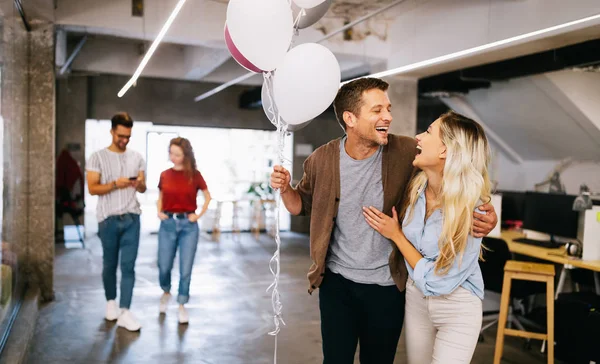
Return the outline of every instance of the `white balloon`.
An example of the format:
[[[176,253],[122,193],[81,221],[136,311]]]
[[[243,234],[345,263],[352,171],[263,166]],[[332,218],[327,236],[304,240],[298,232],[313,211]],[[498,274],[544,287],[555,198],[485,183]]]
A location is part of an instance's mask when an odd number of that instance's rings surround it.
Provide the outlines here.
[[[309,125],[312,121],[313,120],[310,120],[300,124],[288,125],[287,131],[290,132],[296,132],[304,128]]]
[[[263,84],[261,92],[261,98],[262,102],[263,110],[265,114],[271,123],[275,126],[277,126],[277,122],[276,117],[278,115],[278,111],[277,107],[274,102],[273,97],[269,97],[268,92],[267,86]],[[300,130],[307,126],[312,120],[312,119],[305,122],[298,124],[288,125],[287,132],[295,132]],[[285,120],[282,119],[282,122],[285,123]]]
[[[326,110],[332,103],[340,86],[341,76],[339,64],[336,58],[330,50],[323,46],[315,43],[306,43],[291,49],[286,55],[282,65],[278,68],[274,78],[274,99],[281,116],[288,124],[293,125],[300,124],[315,118]]]
[[[227,10],[227,27],[232,40],[239,52],[250,62],[262,71],[271,71],[275,69],[281,64],[290,45],[293,35],[293,18],[292,11],[287,1],[283,0],[230,0]]]
[[[315,7],[319,5],[325,1],[326,0],[292,0],[298,7],[308,9]]]

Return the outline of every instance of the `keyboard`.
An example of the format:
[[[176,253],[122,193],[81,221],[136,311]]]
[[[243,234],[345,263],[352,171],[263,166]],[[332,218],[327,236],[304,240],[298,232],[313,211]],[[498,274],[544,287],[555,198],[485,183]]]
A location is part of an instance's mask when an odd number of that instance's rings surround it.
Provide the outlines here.
[[[513,240],[515,242],[527,244],[546,248],[558,248],[562,246],[563,244],[558,243],[550,241],[543,241],[525,238],[518,238]]]

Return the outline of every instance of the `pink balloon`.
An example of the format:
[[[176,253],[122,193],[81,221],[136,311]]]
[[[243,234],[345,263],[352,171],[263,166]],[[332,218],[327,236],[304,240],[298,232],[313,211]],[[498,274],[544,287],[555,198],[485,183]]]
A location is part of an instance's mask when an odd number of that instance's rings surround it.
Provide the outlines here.
[[[257,73],[261,73],[265,71],[258,68],[244,57],[234,44],[229,33],[227,25],[225,25],[225,38],[227,47],[230,53],[235,60],[243,67],[249,71]]]

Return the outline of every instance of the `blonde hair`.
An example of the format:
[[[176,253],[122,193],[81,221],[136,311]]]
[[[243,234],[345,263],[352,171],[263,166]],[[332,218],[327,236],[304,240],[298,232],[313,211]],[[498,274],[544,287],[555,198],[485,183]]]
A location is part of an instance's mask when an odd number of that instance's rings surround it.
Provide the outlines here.
[[[453,264],[456,258],[462,259],[468,240],[468,235],[472,233],[473,211],[480,202],[488,203],[491,199],[491,184],[488,172],[490,153],[487,139],[483,128],[476,122],[452,110],[440,116],[440,136],[446,148],[446,158],[443,173],[441,193],[440,192],[443,217],[442,231],[439,241],[439,255],[435,264],[435,272],[439,275],[445,275]],[[410,205],[411,211],[407,221],[413,219],[414,206],[422,189],[428,180],[425,174],[422,170],[415,176],[409,187],[409,197],[405,211]]]

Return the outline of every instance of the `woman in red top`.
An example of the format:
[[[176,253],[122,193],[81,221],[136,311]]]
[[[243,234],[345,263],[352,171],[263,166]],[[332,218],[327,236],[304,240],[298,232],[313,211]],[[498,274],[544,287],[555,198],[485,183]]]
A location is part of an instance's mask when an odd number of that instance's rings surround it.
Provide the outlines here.
[[[206,183],[197,168],[192,146],[186,138],[173,138],[170,143],[169,151],[170,159],[174,166],[161,174],[159,183],[158,216],[161,221],[158,237],[158,261],[160,285],[164,292],[160,300],[160,313],[165,313],[171,296],[171,273],[177,248],[179,245],[180,269],[179,293],[177,300],[180,305],[178,315],[179,323],[184,324],[188,323],[189,317],[184,306],[189,301],[189,291],[192,269],[199,237],[198,219],[206,212],[211,199]],[[196,213],[197,207],[196,199],[199,189],[204,195],[204,204],[200,212]]]

